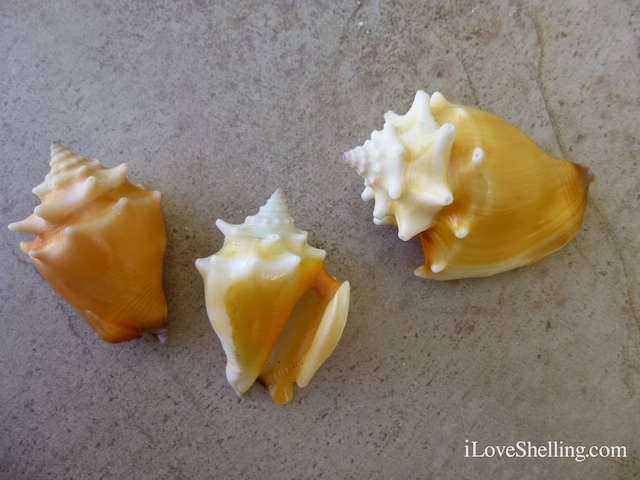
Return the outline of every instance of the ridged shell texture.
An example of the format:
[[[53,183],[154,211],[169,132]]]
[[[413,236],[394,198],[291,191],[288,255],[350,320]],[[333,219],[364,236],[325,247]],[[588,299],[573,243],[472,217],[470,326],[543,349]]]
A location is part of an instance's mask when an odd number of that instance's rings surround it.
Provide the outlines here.
[[[37,236],[32,240],[21,243],[21,248],[56,292],[77,310],[106,342],[117,343],[140,337],[145,332],[152,334],[160,343],[164,342],[167,312],[166,301],[162,286],[162,270],[166,239],[164,224],[160,208],[160,193],[131,184],[126,178],[128,166],[123,164],[113,168],[106,168],[97,161],[80,156],[58,143],[51,146],[51,170],[43,183],[32,190],[42,202],[27,219],[8,225],[12,231],[32,233]]]
[[[593,171],[579,164],[547,155],[519,130],[492,114],[467,106],[450,104],[439,92],[431,96],[418,90],[410,110],[402,116],[390,112],[385,115],[385,123],[382,131],[375,131],[363,145],[343,154],[343,160],[364,178],[363,200],[375,200],[374,223],[396,225],[400,239],[408,240],[418,235],[424,251],[425,265],[415,270],[417,276],[441,280],[491,275],[536,262],[564,246],[580,229],[587,201],[588,186],[594,179]]]

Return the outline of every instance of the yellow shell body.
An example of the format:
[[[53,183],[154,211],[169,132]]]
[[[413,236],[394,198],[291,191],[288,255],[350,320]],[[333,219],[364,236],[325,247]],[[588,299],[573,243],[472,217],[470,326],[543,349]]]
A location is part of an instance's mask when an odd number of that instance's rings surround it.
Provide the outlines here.
[[[112,343],[124,342],[141,336],[148,331],[162,344],[165,339],[167,305],[162,286],[162,271],[166,237],[160,206],[160,193],[131,184],[126,178],[128,168],[126,164],[110,169],[104,167],[97,161],[82,157],[54,142],[51,152],[51,170],[44,182],[32,191],[41,198],[41,203],[30,217],[9,226],[11,230],[36,234],[33,240],[21,243],[21,248],[56,292],[77,310],[105,341]]]
[[[430,97],[424,92],[419,91],[409,112],[403,116],[387,113],[384,131],[375,133],[364,145],[344,154],[344,159],[364,177],[366,186],[363,198],[376,199],[375,223],[390,223],[398,226],[400,238],[407,240],[418,234],[425,254],[425,264],[414,272],[419,276],[441,280],[491,275],[536,262],[564,246],[580,229],[587,201],[588,184],[593,180],[593,172],[584,166],[547,155],[519,130],[494,115],[471,107],[451,104],[439,92]]]
[[[227,379],[238,395],[243,395],[256,380],[263,384],[276,403],[288,403],[293,395],[293,381],[303,388],[336,347],[346,323],[349,300],[349,282],[339,283],[324,270],[325,251],[307,245],[307,233],[295,227],[287,209],[284,193],[279,188],[257,215],[247,217],[243,225],[231,225],[220,220],[215,223],[225,236],[224,246],[217,254],[196,261],[196,266],[204,281],[206,308],[211,323],[221,342],[227,358]]]

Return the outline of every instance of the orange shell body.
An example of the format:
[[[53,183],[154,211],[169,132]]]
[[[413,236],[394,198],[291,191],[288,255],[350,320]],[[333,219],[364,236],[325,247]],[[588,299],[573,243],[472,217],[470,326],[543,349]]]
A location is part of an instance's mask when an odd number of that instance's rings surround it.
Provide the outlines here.
[[[126,180],[126,164],[109,170],[96,161],[80,157],[59,144],[52,144],[52,170],[43,184],[33,190],[43,201],[28,219],[9,225],[12,230],[32,233],[37,236],[33,240],[21,243],[21,248],[56,292],[77,310],[106,342],[117,343],[132,340],[148,332],[163,344],[165,337],[167,306],[162,286],[162,271],[166,237],[160,206],[160,192],[148,191]]]

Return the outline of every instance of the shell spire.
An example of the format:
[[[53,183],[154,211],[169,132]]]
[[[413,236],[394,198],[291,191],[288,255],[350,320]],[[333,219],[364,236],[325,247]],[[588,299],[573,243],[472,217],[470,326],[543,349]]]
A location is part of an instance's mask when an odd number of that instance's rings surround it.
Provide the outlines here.
[[[233,225],[218,219],[215,223],[225,236],[224,244],[218,253],[196,261],[196,266],[204,281],[205,297],[208,316],[227,356],[226,376],[238,395],[242,395],[257,381],[263,384],[276,403],[287,403],[293,397],[293,382],[304,387],[337,345],[345,325],[348,312],[349,294],[349,282],[339,282],[329,275],[324,268],[325,251],[310,246],[307,242],[307,232],[296,228],[288,210],[283,190],[279,187],[256,215],[246,217],[244,224]]]
[[[374,224],[394,224],[402,241],[419,236],[425,255],[425,265],[415,270],[417,275],[440,280],[491,275],[533,263],[561,248],[579,231],[587,201],[588,186],[594,179],[593,170],[579,164],[547,155],[520,131],[496,116],[468,106],[451,104],[438,91],[431,96],[419,90],[411,107],[405,115],[387,112],[382,130],[373,132],[364,144],[343,154],[343,160],[363,177],[365,186],[362,196],[363,200],[374,200]]]
[[[397,227],[399,238],[408,240],[431,226],[434,218],[441,209],[454,200],[447,180],[449,159],[456,129],[451,123],[438,127],[429,108],[429,96],[424,92],[418,92],[409,111],[403,117],[389,111],[385,116],[385,123],[381,131],[374,131],[364,145],[344,153],[342,159],[365,179],[365,189],[362,194],[363,200],[375,199],[374,214],[374,224],[391,224]]]
[[[258,213],[254,216],[247,217],[245,223],[256,224],[276,224],[293,225],[294,221],[289,212],[285,194],[282,187],[278,187],[267,201],[265,205],[261,206]]]
[[[265,238],[275,240],[285,237],[291,240],[297,240],[305,243],[307,239],[307,232],[297,229],[294,224],[294,220],[289,213],[284,191],[280,186],[272,195],[269,199],[266,204],[261,207],[256,215],[246,217],[245,222],[239,225],[232,225],[220,219],[216,220],[216,225],[225,236],[242,236],[252,238]]]
[[[106,168],[100,162],[80,156],[55,141],[51,147],[51,169],[42,183],[32,190],[42,201],[27,219],[8,225],[12,231],[36,234],[35,239],[21,242],[20,246],[55,291],[75,308],[106,342],[115,343],[131,340],[147,332],[154,336],[159,343],[164,343],[167,312],[166,300],[162,288],[162,267],[166,238],[160,206],[160,192],[146,190],[127,181],[128,165],[122,164],[113,168]]]

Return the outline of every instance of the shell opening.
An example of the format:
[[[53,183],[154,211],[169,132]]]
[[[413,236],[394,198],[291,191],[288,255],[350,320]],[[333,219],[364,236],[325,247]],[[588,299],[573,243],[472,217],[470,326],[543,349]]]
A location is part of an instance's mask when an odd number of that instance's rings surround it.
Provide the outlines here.
[[[342,284],[324,271],[325,251],[310,246],[307,242],[307,233],[296,228],[288,210],[283,192],[278,189],[255,216],[248,216],[243,224],[231,225],[217,219],[216,224],[225,235],[223,247],[213,256],[196,260],[196,266],[204,281],[207,314],[227,356],[226,374],[228,380],[238,395],[244,394],[257,380],[265,386],[276,403],[287,403],[293,394],[293,381],[303,386],[329,355],[340,338],[348,310],[348,283]],[[334,309],[336,302],[342,306]]]

